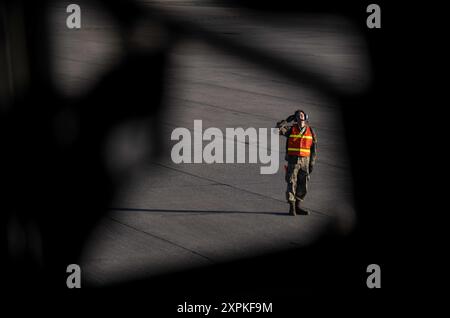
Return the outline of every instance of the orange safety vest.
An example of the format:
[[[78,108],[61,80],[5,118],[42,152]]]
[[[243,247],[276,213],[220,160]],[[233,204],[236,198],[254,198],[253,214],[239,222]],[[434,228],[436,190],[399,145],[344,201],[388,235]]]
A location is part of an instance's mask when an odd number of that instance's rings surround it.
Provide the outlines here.
[[[297,125],[293,125],[291,131],[291,132],[288,138],[288,155],[304,157],[310,156],[310,149],[313,143],[313,137],[312,132],[309,126],[306,126],[306,129],[303,135],[300,133],[300,129]]]

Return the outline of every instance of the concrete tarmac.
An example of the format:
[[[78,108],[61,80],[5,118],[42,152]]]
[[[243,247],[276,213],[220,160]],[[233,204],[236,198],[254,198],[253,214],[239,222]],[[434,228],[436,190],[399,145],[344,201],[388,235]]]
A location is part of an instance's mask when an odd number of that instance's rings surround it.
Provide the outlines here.
[[[273,252],[309,244],[315,240],[330,222],[346,235],[356,224],[347,151],[339,109],[333,100],[299,85],[236,56],[224,53],[199,39],[186,39],[178,44],[172,52],[166,112],[161,133],[168,149],[160,159],[137,168],[121,187],[108,215],[103,218],[86,244],[81,263],[85,280],[92,284],[99,285],[139,278]],[[369,83],[369,75],[364,47],[353,27],[338,17],[299,16],[279,21],[229,8],[202,5],[197,1],[169,2],[163,8],[175,15],[195,21],[216,32],[269,52],[294,64],[306,60],[310,68],[344,90],[360,91]],[[194,119],[202,119],[203,128],[216,127],[222,130],[239,127],[270,128],[299,108],[304,109],[310,115],[310,123],[316,130],[319,142],[317,163],[311,177],[309,192],[304,204],[312,213],[308,216],[288,217],[288,205],[285,198],[284,161],[285,138],[280,135],[279,168],[277,174],[261,175],[260,164],[174,164],[170,157],[170,150],[175,141],[170,140],[171,132],[178,127],[184,127],[193,132]],[[54,31],[54,56],[56,71],[54,75],[61,91],[68,95],[82,95],[121,57],[119,42],[112,21],[94,8],[83,7],[83,28],[74,33],[64,27],[64,7],[53,7]]]

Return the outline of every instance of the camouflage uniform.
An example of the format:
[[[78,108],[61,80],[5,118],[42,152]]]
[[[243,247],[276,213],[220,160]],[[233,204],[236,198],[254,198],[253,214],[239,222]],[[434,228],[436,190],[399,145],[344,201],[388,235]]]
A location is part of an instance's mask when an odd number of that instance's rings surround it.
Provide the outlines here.
[[[308,182],[310,178],[310,174],[314,166],[317,154],[317,136],[311,127],[310,127],[313,137],[313,143],[311,147],[311,152],[309,157],[304,157],[289,155],[286,148],[286,158],[288,165],[285,179],[287,183],[286,198],[289,204],[298,201],[303,201],[308,191]],[[280,134],[288,138],[291,133],[291,128],[286,121],[282,121],[278,126],[280,129]],[[302,134],[306,130],[306,126],[301,129]],[[287,142],[286,147],[287,149]]]

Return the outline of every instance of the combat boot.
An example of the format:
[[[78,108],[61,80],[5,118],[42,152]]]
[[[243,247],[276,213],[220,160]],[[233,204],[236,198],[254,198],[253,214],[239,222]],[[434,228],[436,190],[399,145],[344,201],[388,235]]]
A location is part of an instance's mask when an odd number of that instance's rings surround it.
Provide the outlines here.
[[[295,213],[298,215],[309,215],[309,211],[308,211],[305,209],[300,207],[300,201],[296,201],[295,209]]]
[[[289,215],[294,216],[296,215],[296,211],[295,204],[294,202],[289,202],[290,207],[289,210]]]

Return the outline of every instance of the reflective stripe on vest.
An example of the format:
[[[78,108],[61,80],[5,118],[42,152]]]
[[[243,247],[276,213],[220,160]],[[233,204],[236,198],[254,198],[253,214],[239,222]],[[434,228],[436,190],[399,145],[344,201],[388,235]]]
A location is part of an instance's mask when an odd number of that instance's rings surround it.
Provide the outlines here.
[[[292,134],[288,137],[292,137],[299,138],[303,136],[300,134],[294,135],[292,135]],[[313,139],[313,137],[311,136],[306,136],[306,135],[302,137],[306,139]]]
[[[306,156],[310,156],[310,149],[313,143],[313,138],[311,130],[308,125],[306,128],[304,134],[301,134],[299,127],[296,125],[292,127],[291,133],[288,138],[288,155],[300,156],[302,157]]]
[[[288,148],[288,152],[291,151],[298,151],[310,153],[310,149],[306,148]]]

